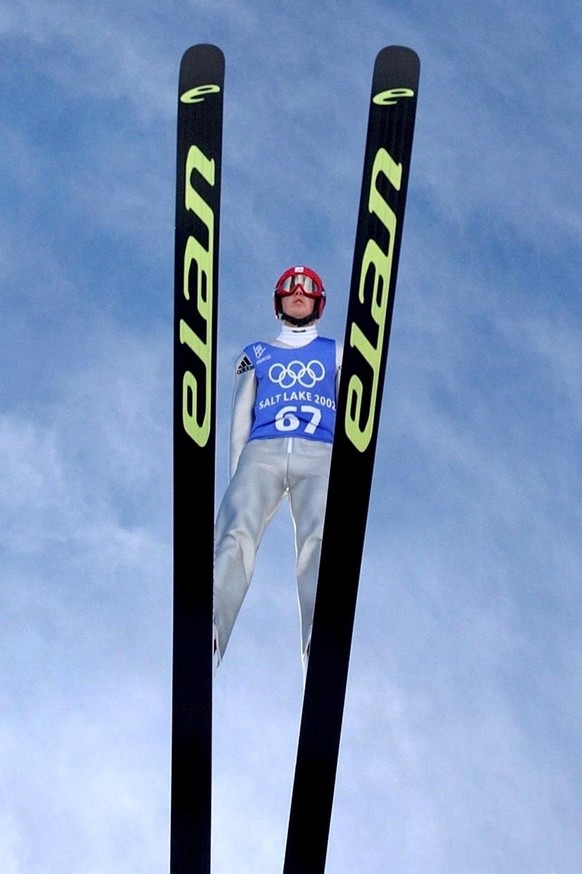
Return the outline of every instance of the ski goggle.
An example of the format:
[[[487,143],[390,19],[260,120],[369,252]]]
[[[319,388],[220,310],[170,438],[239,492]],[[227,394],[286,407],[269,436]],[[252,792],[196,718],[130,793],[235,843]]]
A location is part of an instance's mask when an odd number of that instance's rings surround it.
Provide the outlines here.
[[[275,294],[282,296],[292,295],[299,286],[306,296],[313,299],[317,298],[324,297],[325,293],[321,279],[316,273],[308,268],[291,268],[280,277],[275,288]]]

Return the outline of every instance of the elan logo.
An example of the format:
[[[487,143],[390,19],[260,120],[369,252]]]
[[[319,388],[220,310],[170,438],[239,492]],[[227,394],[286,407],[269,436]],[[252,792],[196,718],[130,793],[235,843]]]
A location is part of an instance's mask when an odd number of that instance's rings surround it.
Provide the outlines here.
[[[388,237],[387,249],[382,248],[380,242],[373,238],[367,239],[360,271],[358,297],[360,303],[365,304],[376,327],[372,336],[367,336],[364,329],[355,320],[351,323],[349,337],[350,346],[356,348],[368,366],[369,378],[364,382],[358,374],[352,374],[348,386],[348,396],[346,408],[345,431],[349,439],[360,452],[364,452],[370,443],[373,433],[375,411],[377,406],[382,354],[385,334],[397,223],[397,217],[380,192],[381,177],[385,178],[392,187],[399,192],[402,180],[402,165],[394,161],[385,148],[379,148],[372,165],[368,210],[378,218],[385,231],[381,236]],[[368,279],[371,270],[373,279],[371,285]],[[366,301],[366,290],[372,286]]]
[[[197,216],[206,230],[207,248],[197,237],[190,235],[187,239],[184,254],[183,277],[183,297],[197,308],[198,319],[206,327],[201,337],[185,319],[179,319],[179,338],[202,362],[204,370],[203,385],[199,384],[198,378],[189,370],[184,373],[182,395],[182,415],[185,431],[201,447],[205,446],[210,436],[212,400],[212,324],[214,285],[213,266],[214,262],[214,231],[215,219],[213,210],[196,189],[194,181],[200,176],[212,187],[215,183],[215,161],[207,157],[197,146],[191,146],[187,153],[185,173],[185,207]],[[195,293],[195,298],[191,300],[191,288]]]
[[[373,97],[373,103],[377,105],[384,106],[395,105],[399,99],[414,97],[415,93],[413,89],[407,88],[394,88],[380,92]]]
[[[203,102],[207,95],[219,93],[221,89],[219,85],[213,84],[206,84],[190,89],[180,96],[180,102],[187,104],[191,104]]]

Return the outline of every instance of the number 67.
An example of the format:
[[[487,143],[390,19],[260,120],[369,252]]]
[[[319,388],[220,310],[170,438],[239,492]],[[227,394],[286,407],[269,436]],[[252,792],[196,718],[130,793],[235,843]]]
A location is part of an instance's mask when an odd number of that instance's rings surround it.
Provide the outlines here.
[[[314,434],[321,419],[321,411],[316,407],[309,405],[302,405],[298,407],[294,405],[290,405],[284,407],[279,410],[275,418],[275,425],[277,429],[282,432],[291,432],[296,430],[301,426],[301,421],[296,414],[299,411],[310,415],[310,420],[305,426],[304,431],[308,434]]]

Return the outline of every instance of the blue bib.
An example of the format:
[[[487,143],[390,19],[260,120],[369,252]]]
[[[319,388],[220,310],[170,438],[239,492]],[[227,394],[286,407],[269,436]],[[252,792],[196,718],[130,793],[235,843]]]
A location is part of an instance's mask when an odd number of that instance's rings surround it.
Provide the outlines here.
[[[254,366],[257,382],[257,388],[250,439],[259,439],[290,436],[331,443],[333,439],[336,405],[335,379],[336,369],[336,341],[326,338],[318,337],[307,345],[299,348],[283,348],[265,343],[258,343],[247,346],[244,351]]]

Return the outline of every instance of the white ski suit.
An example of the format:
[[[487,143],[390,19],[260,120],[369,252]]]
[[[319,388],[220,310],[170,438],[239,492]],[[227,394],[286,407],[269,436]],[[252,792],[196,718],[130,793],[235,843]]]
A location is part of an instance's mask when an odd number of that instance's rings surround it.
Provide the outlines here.
[[[214,606],[215,638],[218,660],[222,658],[252,577],[257,549],[266,528],[284,497],[288,496],[295,534],[297,588],[301,620],[302,651],[305,658],[311,633],[330,464],[336,401],[341,367],[341,347],[333,341],[318,337],[315,324],[301,329],[284,326],[277,339],[247,347],[236,363],[231,433],[230,481],[218,512],[215,533],[215,573]]]

